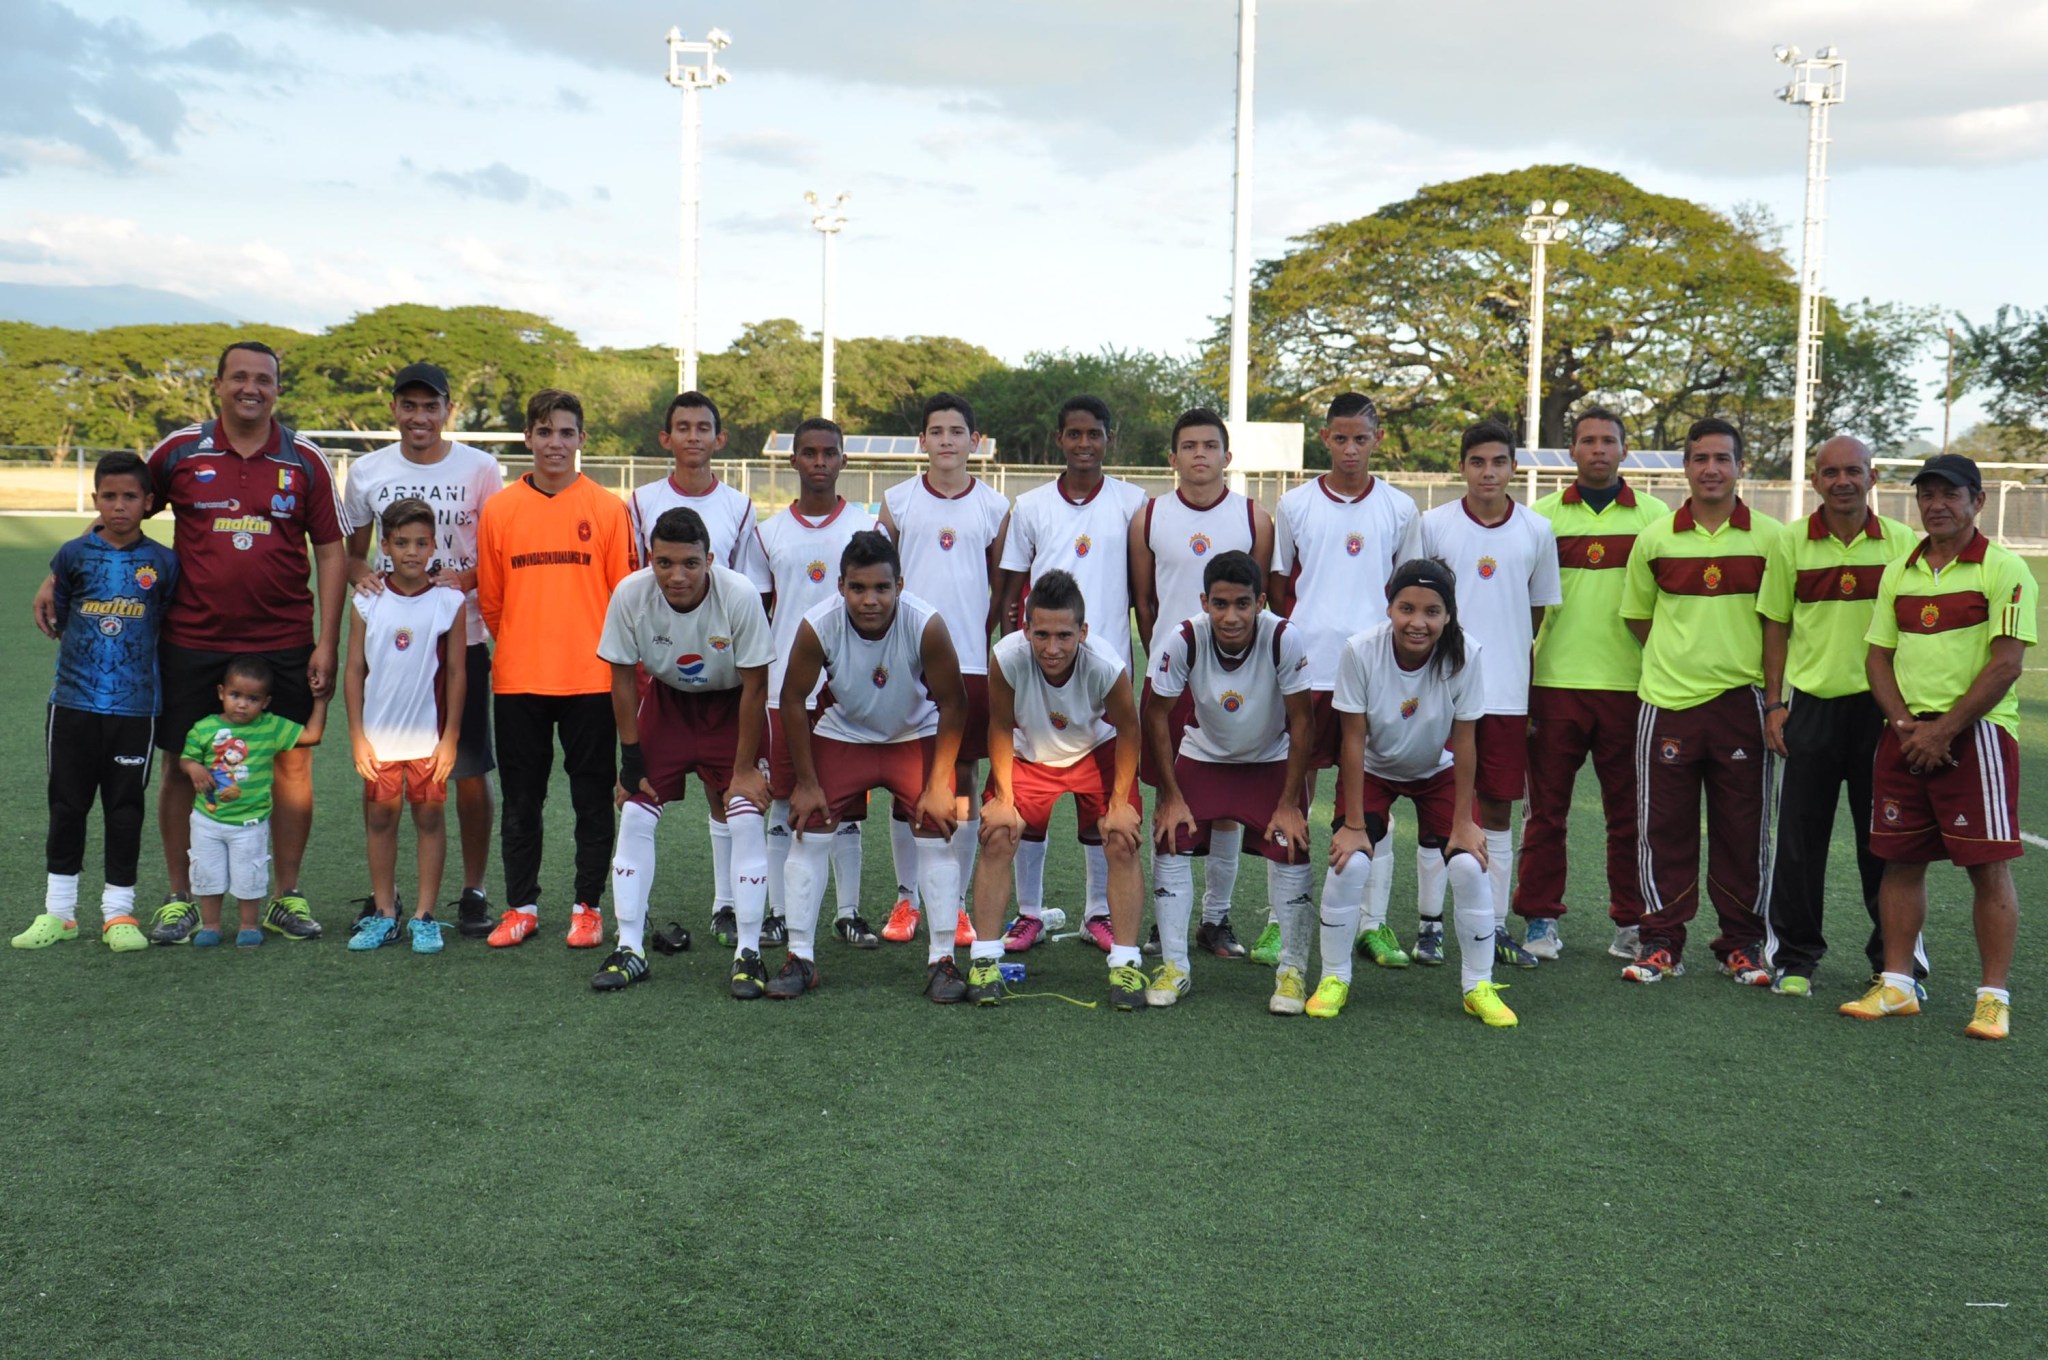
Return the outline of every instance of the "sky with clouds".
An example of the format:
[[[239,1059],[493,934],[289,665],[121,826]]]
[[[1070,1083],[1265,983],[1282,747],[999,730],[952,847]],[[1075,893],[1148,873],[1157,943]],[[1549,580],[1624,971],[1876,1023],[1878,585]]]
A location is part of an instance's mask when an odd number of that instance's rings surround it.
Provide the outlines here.
[[[249,318],[314,329],[387,302],[487,303],[544,312],[598,345],[675,341],[679,98],[664,82],[666,28],[729,30],[732,83],[704,97],[703,343],[718,349],[747,321],[783,316],[818,324],[819,244],[801,194],[853,191],[840,248],[839,328],[843,334],[958,334],[1014,360],[1037,348],[1190,348],[1228,306],[1235,19],[1233,0],[1033,0],[971,7],[948,0],[587,0],[571,8],[546,0],[0,0],[0,280],[49,284],[133,284],[183,293]],[[1684,7],[1615,0],[1379,6],[1352,0],[1265,0],[1260,15],[1254,245],[1264,257],[1310,226],[1369,212],[1428,183],[1540,162],[1581,161],[1720,208],[1758,201],[1796,232],[1802,194],[1804,114],[1776,103],[1772,43],[1837,44],[1850,60],[1849,102],[1836,114],[1827,273],[1831,293],[1936,306],[1983,320],[2001,303],[2048,306],[2038,227],[2048,215],[2048,5],[2027,0],[1738,0]]]

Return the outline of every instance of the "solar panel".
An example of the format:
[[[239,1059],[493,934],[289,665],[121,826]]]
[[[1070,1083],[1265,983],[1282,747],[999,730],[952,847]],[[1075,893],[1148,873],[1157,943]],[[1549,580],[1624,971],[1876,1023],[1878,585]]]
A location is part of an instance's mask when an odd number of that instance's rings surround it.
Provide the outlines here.
[[[1622,467],[1624,471],[1680,471],[1683,466],[1683,452],[1674,450],[1632,451],[1624,456]],[[1541,470],[1572,470],[1575,466],[1568,451],[1556,449],[1524,450],[1517,452],[1517,466],[1523,469],[1534,468]]]
[[[844,451],[850,459],[889,459],[903,461],[918,461],[924,457],[917,436],[901,435],[847,435],[843,441]],[[792,450],[792,435],[785,433],[770,433],[762,449],[763,456],[786,455]],[[992,462],[996,457],[996,440],[984,436],[977,451],[969,457],[975,463]]]

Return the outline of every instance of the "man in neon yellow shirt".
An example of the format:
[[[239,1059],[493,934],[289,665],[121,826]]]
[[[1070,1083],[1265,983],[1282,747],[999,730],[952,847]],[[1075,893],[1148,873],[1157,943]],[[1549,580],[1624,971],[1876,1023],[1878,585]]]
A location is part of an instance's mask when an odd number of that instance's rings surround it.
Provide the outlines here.
[[[2018,700],[2013,688],[2023,668],[2025,649],[2036,641],[2036,586],[2027,565],[1986,538],[1975,524],[1985,502],[1979,470],[1969,458],[1948,454],[1929,459],[1913,481],[1926,538],[1909,555],[1886,568],[1868,632],[1867,672],[1872,693],[1887,725],[1875,755],[1871,848],[1886,865],[1879,898],[1886,967],[1864,996],[1839,1008],[1843,1014],[1866,1020],[1920,1012],[1912,974],[1913,946],[1925,921],[1927,864],[1941,858],[1966,868],[1973,888],[1974,924],[1983,971],[1967,1036],[1998,1041],[2010,1032],[2008,975],[2017,933],[2017,901],[2007,862],[2022,854],[2018,836]]]

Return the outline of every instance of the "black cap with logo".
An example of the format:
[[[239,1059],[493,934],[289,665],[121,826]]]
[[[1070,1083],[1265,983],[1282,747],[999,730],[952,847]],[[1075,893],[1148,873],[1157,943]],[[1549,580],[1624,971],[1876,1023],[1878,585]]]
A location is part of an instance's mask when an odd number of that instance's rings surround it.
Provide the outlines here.
[[[391,390],[394,397],[409,387],[425,387],[447,400],[451,394],[448,377],[443,369],[430,363],[416,362],[403,367],[394,377]]]

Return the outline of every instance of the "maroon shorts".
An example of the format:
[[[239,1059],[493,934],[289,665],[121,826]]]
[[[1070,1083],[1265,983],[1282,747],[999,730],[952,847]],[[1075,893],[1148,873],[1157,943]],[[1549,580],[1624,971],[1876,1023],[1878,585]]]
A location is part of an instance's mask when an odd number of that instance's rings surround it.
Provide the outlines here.
[[[986,674],[962,674],[966,698],[966,720],[956,761],[961,763],[986,759],[990,715],[988,678]]]
[[[1955,763],[1917,776],[1906,766],[1896,733],[1888,726],[1880,738],[1874,760],[1870,849],[1878,858],[1907,864],[1947,860],[1961,867],[2010,860],[2023,854],[2017,831],[2019,755],[2015,737],[1995,723],[1981,719],[1954,741],[1950,754]]]
[[[1448,842],[1456,815],[1454,767],[1447,766],[1424,779],[1413,781],[1385,780],[1366,770],[1363,775],[1362,815],[1383,818],[1391,811],[1396,798],[1407,797],[1416,810],[1418,845],[1438,849]]]
[[[935,739],[930,737],[885,744],[845,742],[813,734],[811,746],[814,765],[829,808],[823,821],[812,819],[804,829],[820,829],[833,823],[864,820],[870,791],[884,788],[904,810],[913,809],[925,790],[935,752]]]
[[[736,689],[687,695],[665,683],[651,682],[642,692],[637,713],[646,781],[657,793],[655,800],[634,792],[628,800],[652,807],[684,797],[687,777],[694,774],[704,785],[708,802],[714,803],[731,782],[738,731],[741,691]]]
[[[1526,715],[1488,715],[1478,719],[1473,727],[1477,762],[1474,784],[1475,796],[1510,803],[1522,801],[1527,793],[1527,742],[1528,720]]]
[[[1307,845],[1278,846],[1267,833],[1267,820],[1278,804],[1286,781],[1286,761],[1243,764],[1224,764],[1177,757],[1173,772],[1198,828],[1191,836],[1184,827],[1175,829],[1174,854],[1206,855],[1210,846],[1212,822],[1233,821],[1243,827],[1243,849],[1279,863],[1300,864],[1308,862]],[[1309,807],[1308,781],[1304,781],[1300,805],[1305,817]]]
[[[388,802],[398,799],[402,792],[406,801],[414,806],[446,803],[446,781],[432,778],[433,759],[429,758],[400,761],[379,761],[375,763],[376,779],[364,783],[365,800],[371,802]]]
[[[767,725],[766,740],[769,765],[769,785],[771,798],[787,800],[795,785],[795,771],[785,730],[782,709],[771,705],[767,711]],[[813,711],[805,714],[806,725],[815,726],[817,713]]]
[[[1337,767],[1340,762],[1342,737],[1341,718],[1333,706],[1333,691],[1311,689],[1309,693],[1311,704],[1310,769],[1315,770]]]
[[[1024,823],[1023,839],[1044,841],[1053,807],[1062,795],[1071,794],[1076,804],[1077,840],[1086,845],[1101,845],[1098,821],[1108,812],[1115,782],[1115,741],[1107,741],[1069,766],[1058,767],[1017,760],[1013,763],[1012,790],[1014,805]],[[1130,806],[1143,812],[1141,800],[1134,782],[1129,797]],[[992,785],[984,791],[984,804],[994,796]]]
[[[1173,702],[1169,712],[1168,720],[1170,751],[1177,758],[1182,739],[1194,716],[1194,703],[1192,691],[1184,690]],[[1160,772],[1154,759],[1149,740],[1145,741],[1141,750],[1140,781],[1157,790],[1160,784]],[[1149,676],[1143,684],[1139,700],[1141,727],[1146,706],[1153,700],[1153,688]],[[1271,803],[1264,811],[1271,811]]]

